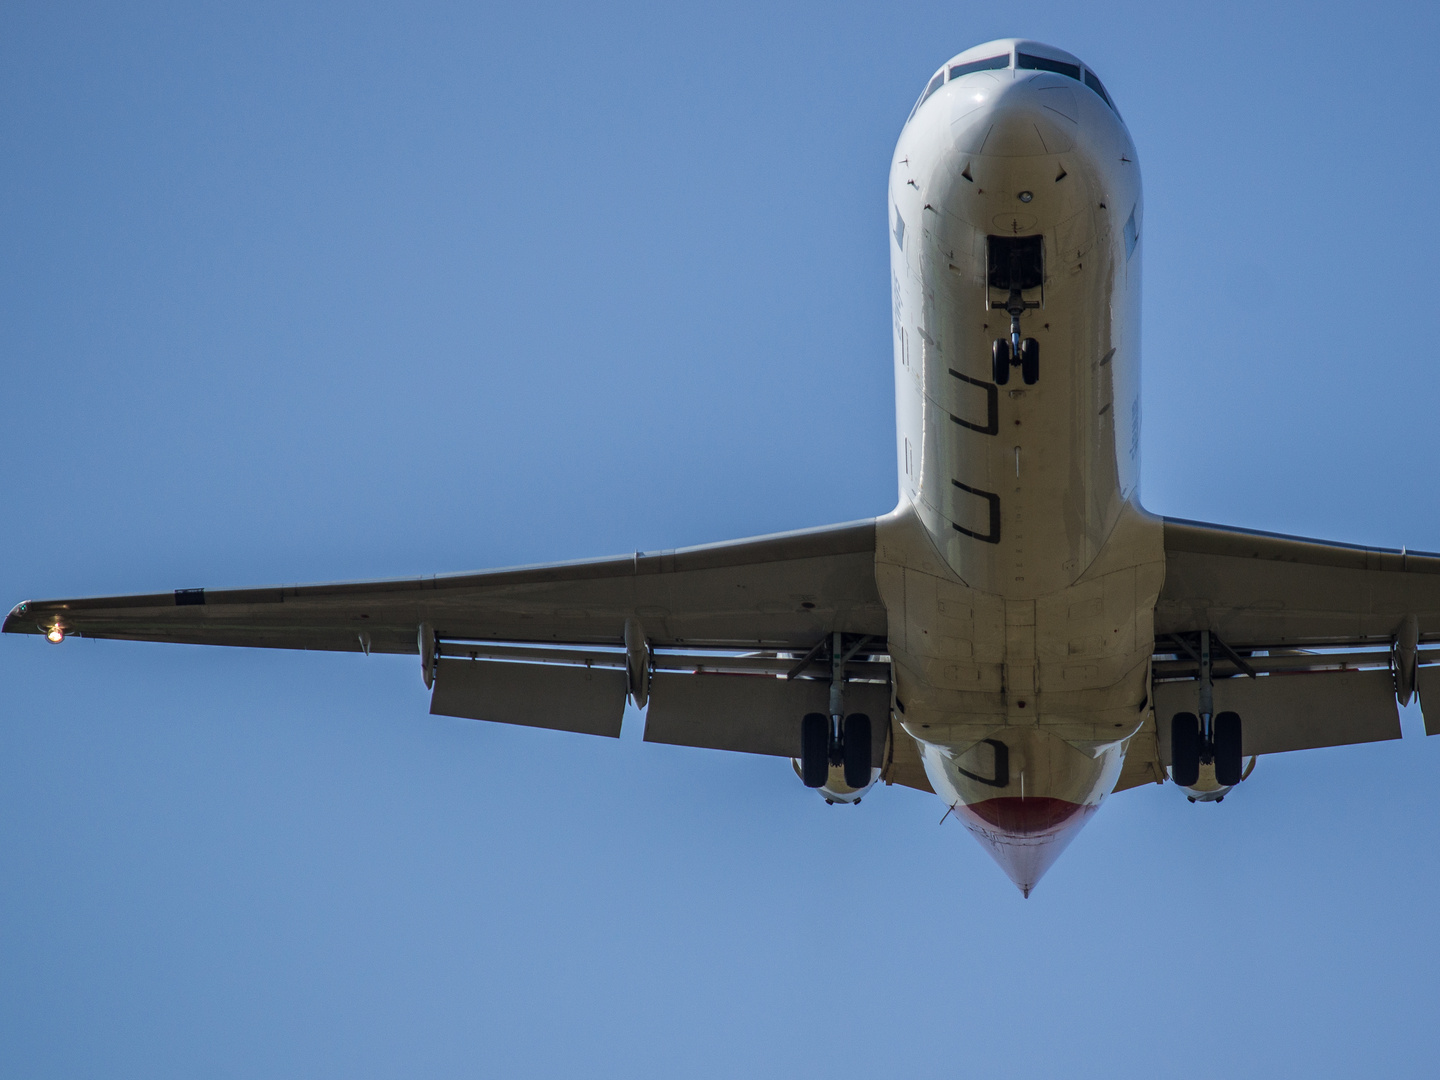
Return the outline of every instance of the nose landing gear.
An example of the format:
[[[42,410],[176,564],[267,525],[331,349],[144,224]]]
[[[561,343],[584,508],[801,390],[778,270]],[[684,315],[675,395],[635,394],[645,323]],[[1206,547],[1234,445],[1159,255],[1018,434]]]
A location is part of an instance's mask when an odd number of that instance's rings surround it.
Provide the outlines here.
[[[1008,384],[1011,366],[1020,366],[1023,382],[1027,385],[1033,385],[1039,381],[1039,342],[1032,338],[1020,338],[1018,316],[1012,320],[1012,333],[1010,339],[996,339],[992,345],[992,378],[999,387]]]
[[[1003,305],[987,300],[987,307],[1000,307],[1010,315],[1010,337],[994,340],[992,347],[992,375],[996,385],[1007,385],[1011,366],[1019,366],[1025,385],[1035,385],[1039,375],[1039,344],[1036,339],[1021,337],[1021,316],[1027,311],[1041,307],[1039,300],[1025,300],[1023,290],[1043,289],[1043,252],[1040,236],[1015,238],[991,236],[989,240],[987,283],[989,288],[1004,290],[1009,294]]]

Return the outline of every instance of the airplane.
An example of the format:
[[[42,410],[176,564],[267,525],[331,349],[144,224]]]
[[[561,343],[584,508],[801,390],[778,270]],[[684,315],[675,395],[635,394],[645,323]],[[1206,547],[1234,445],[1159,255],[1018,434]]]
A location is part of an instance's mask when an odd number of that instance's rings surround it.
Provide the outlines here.
[[[1110,793],[1171,781],[1192,803],[1219,803],[1246,781],[1262,755],[1400,738],[1399,707],[1418,695],[1427,735],[1440,732],[1440,647],[1440,597],[1440,554],[1357,546],[1152,515],[1140,503],[1140,289],[1144,213],[1137,151],[1116,104],[1095,72],[1075,55],[1031,40],[1003,38],[960,52],[932,75],[902,128],[888,185],[899,498],[895,510],[874,519],[674,550],[420,578],[20,602],[4,620],[3,632],[235,646],[417,655],[433,714],[617,737],[627,699],[645,711],[644,740],[789,758],[802,783],[833,805],[857,805],[880,786],[899,785],[937,794],[1026,896]]]

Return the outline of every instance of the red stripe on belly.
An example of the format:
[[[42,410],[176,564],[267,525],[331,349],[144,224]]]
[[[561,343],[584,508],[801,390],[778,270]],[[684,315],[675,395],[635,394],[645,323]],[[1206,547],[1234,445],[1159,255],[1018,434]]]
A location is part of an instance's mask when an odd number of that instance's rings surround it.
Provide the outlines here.
[[[1030,836],[1051,831],[1070,823],[1087,808],[1083,805],[1052,797],[998,797],[966,805],[960,808],[980,819],[975,823],[1014,836]]]

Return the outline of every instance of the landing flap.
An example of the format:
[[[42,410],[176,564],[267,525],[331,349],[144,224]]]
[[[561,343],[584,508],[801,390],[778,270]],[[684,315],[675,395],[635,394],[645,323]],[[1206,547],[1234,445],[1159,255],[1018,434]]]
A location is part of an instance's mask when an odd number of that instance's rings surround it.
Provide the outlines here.
[[[626,689],[625,671],[617,669],[475,660],[439,659],[437,666],[430,713],[614,737],[620,736]]]
[[[645,730],[645,741],[790,757],[800,756],[800,721],[807,712],[828,713],[829,684],[821,680],[791,680],[766,676],[706,673],[679,674],[657,672],[652,678]],[[871,717],[872,759],[878,766],[883,760],[889,721],[890,695],[888,685],[879,683],[848,683],[845,687],[845,713],[864,713]]]
[[[1416,687],[1424,720],[1424,727],[1427,735],[1440,734],[1440,667],[1418,667],[1415,673]]]

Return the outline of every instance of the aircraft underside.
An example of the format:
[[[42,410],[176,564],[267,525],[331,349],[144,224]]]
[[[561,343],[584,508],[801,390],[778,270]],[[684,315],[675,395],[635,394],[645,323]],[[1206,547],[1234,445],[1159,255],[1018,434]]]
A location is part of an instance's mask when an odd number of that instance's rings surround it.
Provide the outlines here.
[[[1440,555],[1350,546],[1153,516],[1139,504],[1139,314],[1143,208],[1136,149],[1104,84],[1076,57],[1033,41],[1002,40],[961,52],[932,77],[903,130],[891,165],[888,214],[893,291],[899,505],[889,515],[864,521],[672,551],[402,580],[26,601],[9,612],[4,632],[221,645],[417,655],[432,713],[616,737],[627,700],[646,711],[645,740],[789,758],[801,781],[833,804],[858,804],[882,783],[935,792],[1027,895],[1110,792],[1172,779],[1194,803],[1223,800],[1264,754],[1400,737],[1397,707],[1418,694],[1430,734],[1440,727]]]

